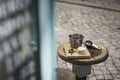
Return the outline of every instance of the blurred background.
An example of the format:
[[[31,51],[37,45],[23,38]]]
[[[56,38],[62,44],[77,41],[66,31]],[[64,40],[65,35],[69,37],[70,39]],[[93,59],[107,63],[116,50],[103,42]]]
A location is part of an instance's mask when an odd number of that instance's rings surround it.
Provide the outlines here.
[[[36,80],[36,69],[35,64],[36,66],[35,59],[33,53],[35,53],[33,46],[34,45],[33,38],[32,36],[35,35],[31,33],[34,31],[32,29],[33,26],[32,26],[35,20],[36,19],[32,18],[32,9],[34,4],[32,4],[32,0],[0,0],[0,80]],[[34,10],[34,14],[36,14],[35,12]],[[39,64],[39,60],[38,63],[36,64]],[[34,32],[37,33],[37,31]],[[35,1],[34,2],[36,5]]]
[[[91,75],[87,76],[87,80],[120,80],[120,35],[120,1],[118,0],[55,0],[57,1],[51,0],[0,0],[0,80],[73,80],[75,76],[72,72],[72,64],[66,62],[60,59],[57,54],[57,50],[58,46],[64,42],[69,40],[68,35],[72,33],[79,33],[84,35],[85,39],[89,39],[93,41],[100,42],[101,42],[108,48],[109,52],[109,56],[107,60],[105,62],[98,64],[92,66]]]
[[[54,13],[54,1],[52,0],[0,0],[0,80],[56,80],[55,71],[56,73],[56,66],[55,61],[56,63],[55,54],[55,49],[54,32],[53,27],[54,29],[54,21],[53,17]]]

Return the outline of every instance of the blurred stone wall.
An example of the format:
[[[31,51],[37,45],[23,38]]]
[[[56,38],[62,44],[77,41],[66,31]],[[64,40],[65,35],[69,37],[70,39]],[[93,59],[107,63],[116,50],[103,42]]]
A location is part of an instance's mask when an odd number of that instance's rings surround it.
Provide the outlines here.
[[[34,66],[35,65],[34,60],[30,57],[32,57],[32,50],[29,43],[30,43],[31,37],[31,32],[30,28],[31,24],[31,14],[30,10],[31,6],[31,0],[0,0],[0,80],[35,80],[35,74],[34,76],[35,71]]]

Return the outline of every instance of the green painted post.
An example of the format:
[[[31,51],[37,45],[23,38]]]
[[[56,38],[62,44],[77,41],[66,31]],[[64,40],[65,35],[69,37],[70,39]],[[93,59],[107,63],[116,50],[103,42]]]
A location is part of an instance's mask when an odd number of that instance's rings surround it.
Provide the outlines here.
[[[35,62],[35,67],[36,71],[35,72],[36,80],[41,80],[41,67],[40,63],[41,65],[40,60],[40,44],[39,46],[40,40],[39,27],[39,20],[38,15],[39,15],[38,11],[39,7],[38,4],[39,6],[38,1],[39,0],[31,0],[32,2],[31,12],[32,16],[32,22],[31,31],[32,37],[31,44],[33,51],[34,56],[33,54]]]
[[[55,49],[56,51],[55,47],[55,43],[54,30],[54,23],[55,25],[54,20],[54,0],[38,0],[38,5],[39,9],[38,7],[39,17],[38,15],[39,21],[39,30],[40,38],[39,36],[40,40],[39,38],[40,42],[40,60],[41,66],[40,64],[41,68],[41,79],[44,80],[56,80],[56,60]]]

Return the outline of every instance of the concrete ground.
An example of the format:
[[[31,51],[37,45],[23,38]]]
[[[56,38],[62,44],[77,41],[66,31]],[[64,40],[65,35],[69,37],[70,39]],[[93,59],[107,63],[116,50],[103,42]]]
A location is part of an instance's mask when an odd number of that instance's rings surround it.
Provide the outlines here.
[[[85,40],[88,39],[92,40],[93,41],[97,41],[101,42],[107,47],[109,51],[109,55],[108,59],[104,62],[92,66],[91,75],[88,76],[87,80],[120,80],[120,12],[117,12],[108,10],[84,6],[72,4],[56,2],[56,25],[55,29],[56,33],[56,41],[57,39],[56,45],[57,47],[62,43],[69,40],[68,35],[72,33],[79,33],[84,35],[85,36]],[[62,60],[58,57],[57,58],[57,66],[58,68],[69,69],[71,70],[72,69],[72,65]],[[65,79],[60,79],[63,80]]]

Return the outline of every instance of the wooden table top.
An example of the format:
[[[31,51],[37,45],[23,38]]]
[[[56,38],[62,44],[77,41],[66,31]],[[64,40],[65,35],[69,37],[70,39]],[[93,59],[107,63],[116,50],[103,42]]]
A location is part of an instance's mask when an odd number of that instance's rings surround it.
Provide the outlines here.
[[[66,45],[71,44],[69,42],[65,42],[59,46],[57,50],[58,56],[65,61],[73,64],[80,65],[90,65],[99,63],[105,61],[108,57],[108,51],[106,47],[101,43],[96,42],[95,44],[101,47],[101,50],[100,51],[91,49],[87,49],[89,50],[91,54],[91,58],[85,59],[81,59],[83,58],[79,59],[78,58],[76,59],[68,59],[64,50],[64,45]]]

